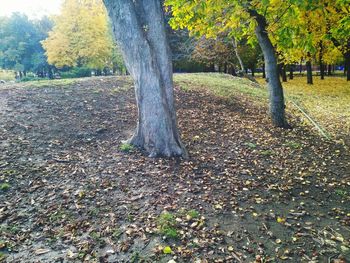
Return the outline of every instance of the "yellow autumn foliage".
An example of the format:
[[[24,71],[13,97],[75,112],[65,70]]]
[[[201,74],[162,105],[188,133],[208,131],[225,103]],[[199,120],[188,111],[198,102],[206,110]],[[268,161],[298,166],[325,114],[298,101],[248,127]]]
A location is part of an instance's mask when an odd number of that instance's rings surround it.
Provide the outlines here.
[[[350,82],[346,81],[346,78],[333,76],[327,77],[323,80],[316,76],[314,76],[314,84],[310,85],[306,84],[306,76],[301,77],[295,76],[293,80],[289,80],[283,84],[287,102],[292,100],[302,107],[307,113],[313,119],[332,136],[339,138],[349,138],[350,130]],[[266,85],[265,81],[261,78],[257,80],[262,84]],[[287,107],[293,108],[292,103]]]
[[[101,69],[111,63],[112,54],[114,47],[113,41],[106,11],[104,6],[101,0],[65,0],[62,6],[61,14],[54,18],[55,25],[53,29],[49,34],[48,38],[42,42],[48,58],[48,62],[60,68],[66,66],[87,66],[92,68]]]

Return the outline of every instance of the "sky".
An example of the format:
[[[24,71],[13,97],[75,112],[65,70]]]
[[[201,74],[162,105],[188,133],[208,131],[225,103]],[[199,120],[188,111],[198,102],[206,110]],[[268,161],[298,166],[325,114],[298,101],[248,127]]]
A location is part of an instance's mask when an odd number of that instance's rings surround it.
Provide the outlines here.
[[[10,16],[14,12],[18,12],[25,13],[28,17],[33,18],[39,18],[46,15],[58,14],[60,10],[60,6],[64,0],[0,0],[0,16]]]

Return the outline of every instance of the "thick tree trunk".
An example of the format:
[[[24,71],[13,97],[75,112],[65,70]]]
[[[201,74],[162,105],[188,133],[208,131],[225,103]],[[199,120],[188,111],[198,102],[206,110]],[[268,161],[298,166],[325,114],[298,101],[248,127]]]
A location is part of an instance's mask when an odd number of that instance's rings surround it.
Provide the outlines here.
[[[137,128],[134,135],[130,138],[128,142],[147,151],[151,157],[160,156],[180,156],[187,157],[187,153],[182,143],[178,132],[174,102],[171,56],[170,49],[168,45],[161,4],[161,1],[155,0],[145,0],[141,1],[125,0],[104,0],[107,9],[113,25],[113,32],[121,50],[128,69],[135,81],[135,90],[138,109],[138,121]]]
[[[250,15],[256,18],[257,24],[255,31],[259,44],[262,50],[264,56],[265,66],[267,78],[270,100],[270,112],[273,124],[278,127],[290,128],[286,120],[285,115],[285,107],[283,89],[279,78],[277,60],[274,48],[269,37],[266,29],[267,27],[267,23],[265,17],[259,14],[254,10],[249,10]]]

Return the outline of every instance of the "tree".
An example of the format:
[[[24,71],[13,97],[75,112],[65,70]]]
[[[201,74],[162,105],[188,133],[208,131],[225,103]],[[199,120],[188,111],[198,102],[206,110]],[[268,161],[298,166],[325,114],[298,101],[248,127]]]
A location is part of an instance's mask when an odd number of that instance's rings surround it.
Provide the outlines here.
[[[67,66],[83,66],[95,69],[101,71],[104,67],[108,66],[112,68],[112,56],[115,46],[112,37],[106,11],[101,0],[65,0],[62,6],[61,14],[54,18],[55,23],[53,29],[49,34],[49,36],[42,44],[46,51],[49,63],[60,68]]]
[[[229,69],[235,66],[236,59],[234,55],[234,51],[231,43],[225,39],[224,35],[218,37],[215,39],[207,39],[204,37],[200,38],[197,42],[194,50],[192,54],[192,57],[194,60],[205,64],[213,69],[216,64],[219,68],[219,71],[228,73]]]
[[[142,1],[122,0],[117,1],[109,0],[104,0],[104,2],[113,25],[113,31],[116,39],[120,47],[128,69],[134,79],[136,96],[138,109],[138,124],[135,132],[128,142],[147,151],[151,157],[160,156],[187,156],[186,151],[181,141],[177,127],[176,114],[174,104],[171,57],[170,50],[167,40],[164,18],[160,1],[156,0],[146,0]]]
[[[284,11],[289,9],[289,1],[251,1],[247,0],[243,1],[226,1],[224,0],[210,1],[201,0],[189,2],[185,0],[166,0],[166,4],[171,7],[174,16],[170,24],[175,28],[181,28],[185,27],[195,34],[200,35],[205,35],[208,37],[216,37],[218,33],[228,31],[238,40],[245,36],[248,38],[248,43],[252,39],[254,33],[264,54],[265,68],[267,76],[270,99],[270,112],[273,124],[278,127],[290,128],[285,117],[285,108],[283,91],[278,72],[276,52],[274,45],[272,44],[270,26],[278,21],[281,15],[290,14]]]
[[[25,75],[27,71],[37,72],[40,68],[40,71],[47,71],[48,65],[46,61],[46,57],[40,43],[46,36],[52,25],[51,21],[46,16],[39,20],[30,21],[26,15],[18,13],[14,13],[10,18],[5,17],[0,19],[0,66],[3,68],[16,70],[20,76]]]

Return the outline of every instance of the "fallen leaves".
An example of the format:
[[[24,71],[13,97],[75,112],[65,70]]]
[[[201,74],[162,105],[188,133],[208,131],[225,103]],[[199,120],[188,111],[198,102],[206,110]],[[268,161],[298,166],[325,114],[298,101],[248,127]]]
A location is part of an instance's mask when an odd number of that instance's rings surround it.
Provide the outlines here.
[[[177,90],[178,112],[181,132],[191,154],[190,160],[163,159],[148,159],[139,152],[125,153],[119,150],[120,141],[132,134],[136,113],[132,91],[112,92],[115,80],[110,79],[96,94],[93,82],[63,89],[45,88],[43,94],[34,89],[16,90],[11,96],[7,93],[8,109],[0,118],[0,135],[3,151],[0,155],[0,182],[7,182],[12,186],[1,195],[0,213],[3,250],[9,255],[20,259],[27,244],[33,251],[46,252],[38,256],[53,257],[90,262],[98,260],[99,254],[107,262],[120,262],[121,258],[157,261],[164,257],[164,262],[228,262],[321,261],[335,254],[334,259],[348,256],[350,215],[349,206],[349,157],[340,146],[320,139],[307,129],[295,123],[294,131],[285,131],[271,127],[265,113],[266,109],[256,105],[251,99],[236,97],[231,99],[214,97],[210,93],[193,91],[185,93]],[[173,215],[170,233],[175,239],[160,233],[158,217],[164,210]],[[16,122],[32,128],[30,132]],[[35,240],[42,240],[46,245],[38,244]],[[172,253],[163,253],[167,246]],[[333,230],[325,228],[325,224],[331,225]]]

